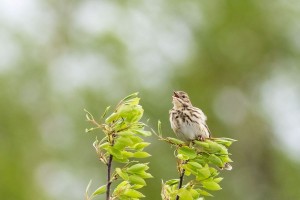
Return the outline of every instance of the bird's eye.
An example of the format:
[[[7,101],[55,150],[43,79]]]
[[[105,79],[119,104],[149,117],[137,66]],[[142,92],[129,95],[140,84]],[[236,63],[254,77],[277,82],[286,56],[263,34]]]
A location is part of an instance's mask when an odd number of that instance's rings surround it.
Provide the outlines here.
[[[186,96],[184,95],[182,95],[182,98],[186,98]]]

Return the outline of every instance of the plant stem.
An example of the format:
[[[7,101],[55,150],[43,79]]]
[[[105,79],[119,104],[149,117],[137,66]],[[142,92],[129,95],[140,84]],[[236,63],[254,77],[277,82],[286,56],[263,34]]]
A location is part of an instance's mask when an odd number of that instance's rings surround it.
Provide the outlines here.
[[[180,179],[179,183],[178,188],[179,189],[182,187],[184,175],[185,173],[185,169],[182,169],[181,173],[180,174]],[[178,199],[180,198],[177,194],[176,199],[176,200],[180,200]]]
[[[106,194],[106,200],[109,200],[110,198],[110,187],[112,182],[111,179],[111,167],[112,165],[113,155],[110,155],[109,158],[107,165],[108,169],[107,167],[107,179]]]

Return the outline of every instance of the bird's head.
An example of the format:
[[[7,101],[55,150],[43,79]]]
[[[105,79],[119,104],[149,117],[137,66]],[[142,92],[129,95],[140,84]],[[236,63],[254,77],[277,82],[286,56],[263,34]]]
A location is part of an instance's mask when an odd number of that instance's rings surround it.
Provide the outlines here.
[[[172,96],[173,100],[172,102],[175,107],[180,107],[187,106],[191,105],[191,102],[187,93],[183,91],[174,91]]]

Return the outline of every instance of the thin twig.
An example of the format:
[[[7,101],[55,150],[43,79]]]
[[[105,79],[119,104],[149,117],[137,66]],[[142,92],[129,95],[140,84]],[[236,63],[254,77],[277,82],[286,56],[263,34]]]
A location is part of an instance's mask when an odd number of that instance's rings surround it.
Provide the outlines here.
[[[107,179],[106,194],[106,200],[109,200],[110,198],[110,187],[112,182],[111,179],[111,169],[113,157],[113,155],[110,155],[109,158],[107,166],[108,166],[107,173]]]
[[[185,173],[185,169],[182,169],[180,176],[180,182],[179,180],[178,190],[182,187],[184,175]],[[177,194],[176,199],[176,200],[180,200],[178,199],[180,198]]]

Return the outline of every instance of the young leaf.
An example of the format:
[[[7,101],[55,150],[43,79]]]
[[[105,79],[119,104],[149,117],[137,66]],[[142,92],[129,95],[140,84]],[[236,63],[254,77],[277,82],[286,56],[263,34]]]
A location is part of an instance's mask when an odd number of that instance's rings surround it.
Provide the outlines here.
[[[165,182],[166,185],[170,185],[171,186],[179,183],[179,179],[172,179]]]
[[[143,136],[150,136],[153,134],[149,131],[140,130],[136,130],[135,133],[136,133]]]
[[[190,161],[189,163],[188,161],[188,164],[194,167],[199,169],[202,168],[202,165],[196,162],[194,162]]]
[[[144,171],[143,172],[139,172],[138,175],[143,178],[145,179],[148,178],[153,178],[153,176],[151,174]]]
[[[192,159],[196,157],[197,155],[194,149],[192,149],[186,146],[182,146],[184,147],[180,147],[178,150],[178,154],[181,154],[188,157],[190,159]]]
[[[108,111],[110,108],[110,106],[108,106],[105,110],[101,117],[102,120],[106,115]]]
[[[92,198],[96,196],[100,195],[106,192],[106,185],[104,185],[95,190],[93,194],[92,193]]]
[[[136,164],[134,165],[133,165],[127,169],[127,172],[134,173],[138,173],[146,170],[150,168],[145,164]]]
[[[145,197],[142,193],[137,191],[133,189],[130,189],[126,190],[123,194],[123,195],[134,198],[141,198]]]
[[[185,200],[193,200],[193,197],[191,193],[190,194],[190,190],[189,192],[186,188],[181,188],[180,190],[179,188],[178,195],[180,198],[180,199]]]
[[[108,152],[112,155],[117,158],[122,159],[123,157],[120,150],[117,149],[112,146],[109,146],[107,149]]]
[[[210,162],[214,164],[219,167],[222,167],[223,165],[223,163],[221,159],[215,155],[213,154],[211,154],[208,158]]]
[[[171,143],[172,144],[178,145],[182,145],[186,143],[178,139],[170,137],[168,137],[164,139],[166,140],[166,141]]]
[[[123,150],[126,146],[131,146],[133,144],[132,140],[131,140],[127,137],[118,137],[118,139],[117,137],[115,141],[114,148],[115,148],[119,150]]]
[[[121,103],[125,102],[131,99],[132,98],[137,96],[138,94],[138,92],[131,94],[122,99],[120,102]]]
[[[146,184],[145,180],[139,176],[137,175],[131,175],[130,177],[129,175],[129,179],[130,183],[134,184],[143,185],[145,186]]]
[[[199,141],[195,140],[194,143],[200,146],[205,148],[209,148],[209,144],[203,141]]]
[[[203,187],[209,190],[221,190],[222,189],[219,184],[213,181],[203,181],[202,183]]]
[[[201,190],[199,189],[197,190],[200,195],[207,196],[211,196],[212,198],[213,195],[204,190]]]
[[[152,156],[148,153],[146,152],[145,152],[135,152],[133,155],[133,157],[138,158],[144,158]]]
[[[207,178],[210,177],[211,174],[208,166],[206,166],[197,170],[198,174],[197,176],[197,180],[202,180]]]
[[[152,143],[145,142],[141,142],[136,144],[132,147],[137,151],[141,151],[146,147],[150,145]]]
[[[214,181],[214,182],[218,183],[222,181],[224,179],[221,177],[217,177],[219,178],[215,178]]]
[[[90,180],[86,188],[85,193],[86,199],[90,199],[88,195],[88,191],[92,182],[92,180]]]
[[[116,173],[124,180],[129,180],[129,178],[128,174],[119,168],[116,168]]]
[[[158,136],[160,136],[161,138],[162,134],[161,121],[158,121]]]

